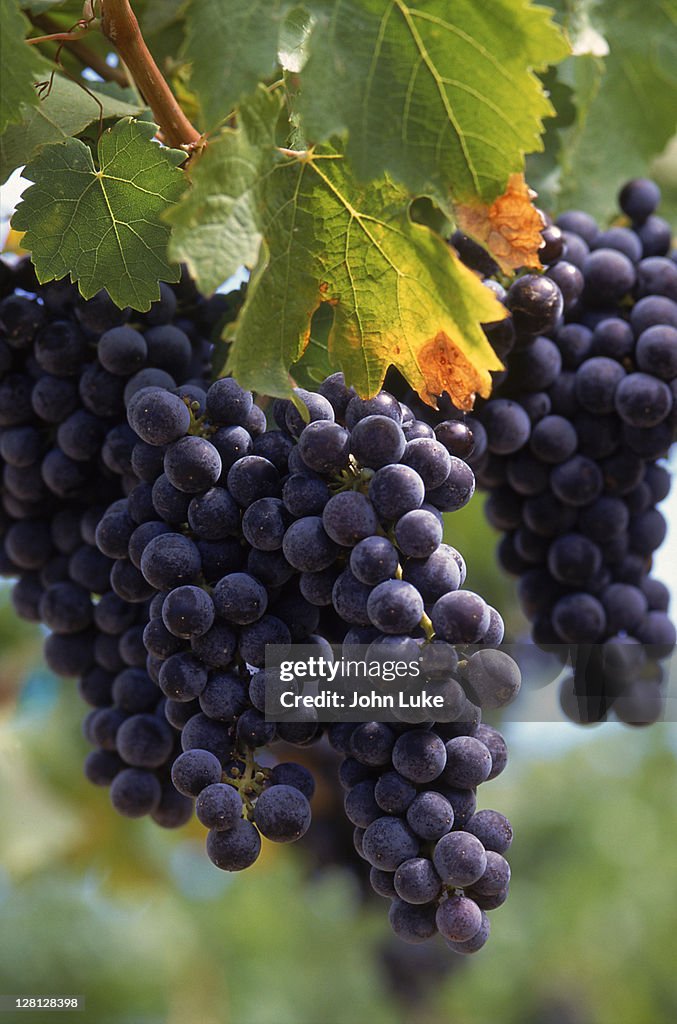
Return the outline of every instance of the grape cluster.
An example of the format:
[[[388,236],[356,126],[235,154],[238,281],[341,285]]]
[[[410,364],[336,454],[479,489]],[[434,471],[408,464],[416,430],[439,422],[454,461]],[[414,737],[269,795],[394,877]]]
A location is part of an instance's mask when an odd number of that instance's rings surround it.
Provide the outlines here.
[[[512,841],[512,828],[506,817],[494,810],[476,810],[476,792],[478,785],[499,775],[507,763],[506,743],[498,730],[480,723],[478,714],[473,721],[428,724],[396,730],[381,722],[331,726],[330,743],[345,756],[338,774],[345,793],[345,812],[355,827],[354,841],[357,852],[370,866],[370,884],[377,894],[391,900],[389,918],[394,933],[407,942],[420,943],[440,933],[453,951],[467,955],[481,949],[489,935],[490,925],[486,912],[503,905],[509,892],[510,868],[504,856]]]
[[[266,432],[266,417],[249,394],[228,377],[205,388],[192,387],[191,402],[160,386],[142,388],[128,403],[127,416],[136,440],[138,482],[125,499],[110,506],[96,529],[99,548],[115,560],[115,570],[131,582],[126,596],[131,603],[150,600],[148,620],[143,633],[146,673],[162,694],[167,721],[180,733],[181,751],[170,769],[175,790],[196,803],[197,818],[208,829],[207,852],[213,863],[226,870],[241,870],[256,861],[261,847],[260,834],[278,843],[298,840],[309,827],[314,780],[303,766],[287,762],[270,769],[255,762],[254,750],[270,745],[277,731],[263,716],[265,646],[309,639],[320,618],[300,596],[291,568],[277,550],[276,532],[285,518],[278,498],[289,446]],[[322,733],[315,727],[296,738],[292,727],[287,738],[308,742]],[[144,516],[134,515],[134,509],[144,507]]]
[[[55,673],[78,679],[79,693],[92,709],[84,721],[85,736],[96,747],[84,763],[87,777],[96,785],[110,785],[114,807],[131,817],[150,811],[157,822],[168,827],[183,824],[192,812],[192,803],[176,792],[170,780],[170,767],[180,749],[178,734],[166,721],[162,696],[146,673],[143,631],[149,615],[148,599],[137,601],[136,581],[97,547],[95,533],[110,501],[119,501],[137,482],[134,454],[136,439],[126,422],[125,404],[139,387],[155,381],[191,399],[190,377],[208,371],[211,348],[208,332],[228,310],[221,298],[205,303],[186,278],[173,290],[163,285],[161,299],[132,327],[130,311],[118,311],[103,294],[83,303],[74,287],[63,283],[39,286],[27,261],[12,266],[2,263],[0,307],[0,421],[2,573],[16,579],[12,592],[13,605],[20,617],[45,624],[51,632],[45,642],[45,658]],[[147,510],[133,504],[131,512],[142,522]]]
[[[536,642],[544,646],[571,645],[576,679],[567,681],[562,692],[563,707],[574,717],[603,718],[612,704],[618,718],[634,725],[652,721],[662,712],[659,659],[671,652],[676,634],[668,615],[668,589],[650,575],[652,555],[665,538],[666,522],[656,506],[667,496],[671,478],[659,460],[669,452],[677,427],[677,264],[669,252],[670,228],[655,212],[660,194],[653,182],[636,179],[620,190],[620,207],[631,223],[602,230],[586,212],[570,211],[545,228],[542,255],[546,274],[518,276],[506,293],[495,280],[486,282],[504,301],[511,318],[487,328],[487,334],[506,364],[490,400],[478,411],[487,451],[474,461],[479,486],[489,492],[485,510],[491,524],[505,534],[498,551],[501,567],[519,578],[518,593]],[[473,262],[473,247],[459,242],[460,252]]]
[[[150,601],[148,622],[143,633],[148,677],[162,690],[166,719],[180,734],[182,751],[170,770],[175,790],[196,802],[197,817],[208,830],[207,856],[223,870],[242,870],[257,860],[263,836],[278,843],[296,841],[309,829],[313,776],[294,761],[268,768],[255,753],[279,740],[302,747],[321,739],[325,728],[313,712],[300,721],[268,722],[264,714],[266,689],[276,682],[264,661],[267,645],[311,644],[331,656],[331,644],[368,644],[375,657],[398,650],[420,660],[425,681],[446,697],[449,721],[468,720],[467,733],[478,728],[480,705],[498,707],[515,697],[520,675],[510,658],[496,650],[465,651],[468,645],[499,645],[503,635],[503,620],[477,594],[461,588],[467,571],[460,553],[442,541],[442,512],[463,508],[474,492],[473,472],[387,391],[363,401],[335,373],[314,393],[298,390],[294,400],[274,402],[272,430],[251,394],[227,377],[202,390],[193,384],[190,403],[163,386],[142,387],[127,403],[127,419],[136,439],[134,465],[140,481],[102,516],[95,535],[101,552],[115,561],[113,575],[126,581],[125,597],[132,605]],[[421,723],[382,727],[390,734],[415,735]]]

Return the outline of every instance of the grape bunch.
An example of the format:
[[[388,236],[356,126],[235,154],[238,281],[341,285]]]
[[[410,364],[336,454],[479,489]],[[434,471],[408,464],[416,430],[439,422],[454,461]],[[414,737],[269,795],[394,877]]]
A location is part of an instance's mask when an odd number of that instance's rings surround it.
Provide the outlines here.
[[[98,548],[115,560],[115,570],[131,580],[126,599],[135,604],[150,600],[148,621],[143,632],[148,676],[161,691],[166,719],[180,733],[182,750],[170,769],[175,790],[196,803],[197,818],[208,829],[207,852],[213,863],[226,870],[241,870],[258,859],[262,835],[278,843],[298,840],[309,827],[314,780],[306,769],[294,763],[277,764],[272,770],[257,763],[253,752],[272,743],[277,731],[263,716],[265,652],[266,644],[307,640],[320,619],[299,595],[291,569],[274,546],[275,512],[280,518],[281,469],[286,468],[287,448],[277,437],[264,441],[266,417],[234,380],[226,378],[200,391],[194,386],[190,403],[163,387],[142,388],[129,402],[127,416],[136,438],[138,482],[125,499],[114,503],[102,517],[97,530]],[[133,515],[133,508],[144,505],[144,516]],[[252,530],[260,541],[256,548],[249,540]],[[259,453],[263,446],[277,464]],[[321,734],[315,725],[308,740]]]
[[[512,660],[498,650],[465,651],[468,645],[498,645],[504,632],[501,617],[475,593],[461,588],[467,571],[460,553],[442,542],[442,512],[464,507],[474,491],[473,472],[387,391],[363,401],[336,374],[324,381],[317,394],[298,390],[293,401],[275,401],[273,430],[251,394],[227,377],[201,391],[193,384],[190,403],[166,388],[151,385],[130,396],[127,420],[136,437],[134,466],[140,482],[105,512],[95,532],[100,551],[115,562],[111,575],[126,582],[124,597],[131,605],[149,602],[149,620],[143,632],[147,674],[163,694],[166,719],[179,732],[182,751],[172,765],[171,778],[178,793],[195,800],[197,817],[207,829],[207,854],[218,867],[239,871],[257,860],[262,836],[276,842],[294,842],[308,830],[313,776],[294,761],[267,767],[256,752],[280,740],[300,747],[320,740],[325,728],[313,713],[301,721],[270,722],[264,717],[266,689],[277,682],[265,663],[266,646],[310,643],[331,654],[330,644],[368,644],[375,657],[409,649],[421,662],[424,678],[446,696],[449,721],[468,721],[467,732],[478,727],[481,705],[499,707],[514,697],[521,680]],[[417,725],[396,725],[402,735],[418,730]],[[146,737],[139,723],[141,748]]]
[[[395,730],[383,722],[332,725],[328,739],[344,756],[338,775],[345,792],[345,813],[355,827],[354,841],[357,852],[370,866],[370,885],[378,895],[390,899],[389,920],[396,935],[410,943],[421,943],[440,933],[453,951],[468,955],[481,949],[489,937],[490,923],[486,912],[501,907],[509,894],[510,868],[505,856],[514,835],[508,819],[495,810],[476,810],[476,787],[500,774],[507,763],[507,749],[502,735],[495,728],[479,723],[479,713],[473,721],[427,724]],[[513,662],[501,665],[504,676],[517,673]],[[510,661],[504,653],[482,651],[503,659]]]
[[[45,659],[56,674],[77,678],[79,692],[91,709],[84,722],[84,733],[96,748],[86,759],[85,774],[96,785],[112,785],[113,804],[125,814],[136,814],[141,806],[152,811],[154,819],[166,827],[183,824],[192,813],[192,803],[176,792],[170,780],[170,767],[180,749],[177,732],[167,722],[160,692],[147,674],[143,631],[149,616],[148,603],[127,600],[135,582],[96,546],[98,522],[111,501],[119,500],[138,482],[132,454],[136,439],[126,422],[125,403],[139,387],[153,382],[177,390],[190,402],[190,377],[208,372],[211,349],[209,331],[230,309],[220,296],[209,302],[202,300],[187,277],[173,290],[163,285],[161,299],[132,327],[130,311],[118,311],[103,294],[83,303],[74,287],[63,283],[39,286],[27,261],[10,266],[2,262],[2,294],[0,298],[0,421],[2,574],[15,579],[11,599],[20,617],[45,624],[51,632],[45,642]],[[147,510],[135,505],[131,511],[142,521]]]
[[[652,181],[631,180],[619,193],[620,207],[630,223],[602,230],[586,212],[570,211],[545,228],[542,258],[547,267],[544,275],[524,274],[505,291],[493,279],[486,282],[504,301],[511,318],[487,328],[487,335],[506,364],[490,400],[478,412],[485,452],[471,457],[480,486],[489,493],[485,511],[491,524],[505,534],[498,551],[501,567],[519,578],[518,593],[536,642],[547,647],[570,645],[576,674],[563,685],[562,702],[568,714],[598,721],[613,707],[617,718],[634,725],[653,721],[662,711],[660,659],[671,653],[676,631],[668,616],[668,589],[651,575],[652,556],[666,536],[666,523],[657,506],[669,493],[670,475],[660,462],[677,436],[677,263],[669,254],[670,226],[655,213],[660,195]],[[474,249],[468,240],[458,242],[461,254],[474,263]]]

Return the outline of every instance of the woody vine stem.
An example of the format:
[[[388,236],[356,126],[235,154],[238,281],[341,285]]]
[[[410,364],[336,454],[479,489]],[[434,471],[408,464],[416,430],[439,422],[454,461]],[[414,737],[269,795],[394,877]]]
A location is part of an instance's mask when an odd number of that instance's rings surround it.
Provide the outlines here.
[[[115,47],[143,97],[150,107],[156,120],[162,131],[166,145],[191,151],[201,140],[200,134],[192,125],[181,109],[144,41],[136,16],[128,0],[101,0],[102,31]]]

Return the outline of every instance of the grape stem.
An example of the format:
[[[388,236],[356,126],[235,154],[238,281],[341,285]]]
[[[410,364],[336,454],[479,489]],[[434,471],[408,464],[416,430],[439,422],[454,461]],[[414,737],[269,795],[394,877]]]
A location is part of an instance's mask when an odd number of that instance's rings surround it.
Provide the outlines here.
[[[435,633],[433,625],[431,620],[429,616],[424,613],[420,621],[420,625],[426,635],[426,639],[430,641],[434,638]]]
[[[105,36],[112,42],[130,73],[144,100],[148,103],[168,145],[189,151],[197,148],[201,141],[201,136],[186,117],[154,60],[143,38],[136,17],[128,0],[102,0],[102,29]]]
[[[268,770],[259,766],[256,760],[254,750],[247,747],[243,755],[239,753],[238,758],[244,762],[244,767],[241,773],[236,777],[228,777],[224,780],[237,789],[249,817],[253,813],[254,805],[254,798],[258,797],[269,774]]]

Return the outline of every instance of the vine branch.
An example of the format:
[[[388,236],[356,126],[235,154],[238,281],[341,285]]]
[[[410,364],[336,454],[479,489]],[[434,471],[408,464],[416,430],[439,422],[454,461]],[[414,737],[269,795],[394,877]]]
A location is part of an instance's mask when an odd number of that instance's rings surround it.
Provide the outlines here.
[[[123,68],[114,68],[108,65],[104,58],[78,39],[71,38],[62,40],[62,44],[83,66],[92,68],[103,80],[115,82],[123,87],[129,86],[129,81]],[[31,23],[51,36],[61,33],[61,29],[58,23],[46,15],[30,15]]]
[[[143,38],[135,14],[128,0],[102,0],[102,29],[104,34],[113,44],[133,78],[141,94],[150,107],[168,145],[178,148],[191,149],[199,143],[201,136],[186,117],[160,71]]]

